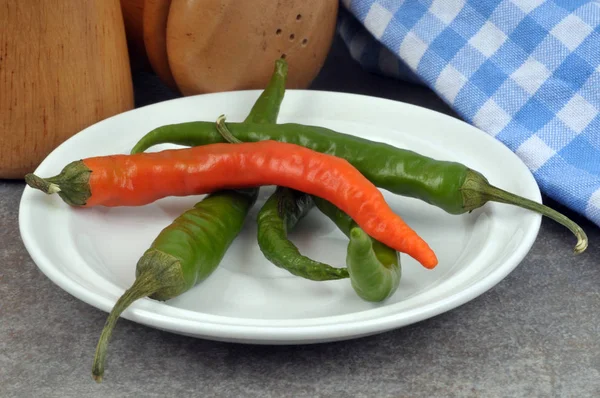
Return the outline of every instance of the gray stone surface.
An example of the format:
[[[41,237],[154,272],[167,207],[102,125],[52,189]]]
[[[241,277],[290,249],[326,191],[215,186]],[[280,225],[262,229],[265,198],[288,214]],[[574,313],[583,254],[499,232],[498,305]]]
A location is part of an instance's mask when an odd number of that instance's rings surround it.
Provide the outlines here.
[[[121,320],[111,342],[106,379],[100,386],[91,380],[90,369],[96,340],[105,320],[106,314],[74,298],[53,284],[38,270],[23,246],[18,229],[18,207],[24,184],[20,182],[0,181],[0,385],[0,397],[180,397],[197,396],[220,397],[600,397],[600,230],[592,224],[568,212],[589,234],[590,246],[587,252],[576,258],[570,253],[575,240],[565,228],[544,219],[539,236],[531,251],[517,269],[498,285],[478,298],[450,312],[405,328],[370,337],[350,341],[304,346],[255,346],[215,342],[180,336]],[[349,57],[345,49],[337,43],[313,88],[362,93],[401,100],[449,113],[448,108],[426,89],[396,82],[363,72]],[[152,76],[136,75],[137,104],[142,105],[170,97]]]

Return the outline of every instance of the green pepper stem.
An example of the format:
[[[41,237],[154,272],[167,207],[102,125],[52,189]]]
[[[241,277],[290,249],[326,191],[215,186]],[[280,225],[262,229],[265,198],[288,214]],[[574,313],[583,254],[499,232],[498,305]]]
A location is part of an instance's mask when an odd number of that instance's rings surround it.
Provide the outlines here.
[[[466,178],[461,188],[463,199],[464,211],[470,211],[477,208],[490,201],[514,205],[529,210],[536,212],[557,222],[569,229],[577,238],[577,243],[573,250],[575,254],[579,254],[586,250],[588,243],[588,239],[583,229],[567,217],[560,213],[544,205],[525,198],[501,189],[490,184],[486,178],[481,174],[469,168]]]
[[[282,58],[280,58],[275,61],[275,69],[274,74],[284,78],[287,78],[288,69],[288,65],[286,60]]]
[[[234,136],[225,124],[225,115],[220,115],[217,120],[216,122],[216,126],[217,130],[226,141],[230,143],[242,143],[242,141],[241,141]]]
[[[93,379],[99,383],[103,380],[104,366],[107,348],[113,330],[122,312],[135,301],[143,297],[149,296],[156,292],[163,287],[157,278],[150,272],[145,272],[138,277],[130,288],[126,290],[124,294],[119,298],[108,317],[106,321],[98,342],[93,363],[92,372]]]
[[[581,227],[564,215],[546,206],[503,190],[491,185],[484,187],[484,194],[489,200],[497,202],[516,205],[525,209],[537,212],[559,223],[569,229],[577,237],[577,243],[573,250],[575,254],[579,254],[586,250],[588,246],[588,239],[586,234]]]

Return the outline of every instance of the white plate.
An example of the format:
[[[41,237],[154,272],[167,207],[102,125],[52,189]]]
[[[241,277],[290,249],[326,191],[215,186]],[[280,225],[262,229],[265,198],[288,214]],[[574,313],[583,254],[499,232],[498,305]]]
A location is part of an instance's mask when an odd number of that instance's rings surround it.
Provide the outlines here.
[[[250,214],[245,228],[228,251],[220,266],[207,280],[181,296],[164,303],[146,299],[138,300],[122,316],[136,322],[172,332],[216,340],[272,344],[310,343],[354,338],[404,326],[445,312],[471,300],[497,284],[516,267],[532,246],[540,226],[541,216],[513,206],[491,203],[469,214],[455,216],[420,201],[383,192],[389,204],[429,243],[439,258],[439,266],[428,271],[406,255],[402,255],[403,276],[398,291],[384,303],[367,303],[354,293],[348,280],[313,282],[293,276],[266,261],[256,245],[255,222],[257,211],[273,188],[262,188],[259,201]],[[81,300],[104,311],[109,311],[117,299],[133,281],[136,262],[158,233],[180,213],[198,201],[200,197],[166,198],[144,207],[75,209],[68,206],[56,195],[48,196],[26,187],[20,206],[20,231],[25,245],[37,265],[54,283]],[[289,90],[282,105],[279,122],[296,122],[322,126],[407,148],[440,159],[459,161],[484,173],[493,184],[539,202],[541,198],[538,186],[525,165],[508,149],[481,131],[454,118],[422,108],[384,99],[340,93]],[[69,139],[50,154],[35,171],[39,176],[50,176],[58,173],[66,163],[84,157],[127,152],[143,134],[159,125],[196,120],[215,120],[224,112],[230,121],[241,121],[261,91],[241,91],[181,98],[136,109],[97,123]],[[344,267],[347,240],[327,218],[314,209],[290,236],[306,256]]]

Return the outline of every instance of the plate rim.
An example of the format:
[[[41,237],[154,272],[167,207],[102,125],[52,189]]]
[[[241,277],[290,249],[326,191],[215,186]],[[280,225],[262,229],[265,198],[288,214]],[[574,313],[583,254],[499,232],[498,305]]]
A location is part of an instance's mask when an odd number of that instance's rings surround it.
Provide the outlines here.
[[[399,328],[439,315],[466,304],[486,292],[499,283],[517,267],[533,246],[540,229],[542,216],[533,212],[529,227],[525,232],[516,251],[485,277],[465,289],[461,289],[445,297],[403,312],[399,320],[395,314],[361,320],[345,322],[341,324],[278,326],[233,325],[214,322],[204,322],[164,316],[134,304],[124,311],[121,317],[144,325],[171,332],[209,339],[265,344],[305,344],[315,341],[332,341],[358,337]],[[23,243],[35,264],[53,283],[77,299],[105,312],[109,312],[116,300],[101,294],[96,290],[92,292],[57,270],[33,245],[33,239],[28,233],[26,226],[29,217],[27,211],[28,199],[34,193],[32,188],[25,186],[19,205],[19,229]],[[488,134],[463,120],[429,108],[392,99],[357,93],[350,93],[320,90],[291,89],[286,91],[286,95],[330,95],[366,101],[384,101],[399,106],[411,108],[443,118],[449,118],[489,141],[497,150],[501,150],[523,169],[525,179],[529,180],[528,187],[533,195],[531,199],[541,203],[541,193],[539,187],[532,174],[523,161],[506,146]],[[208,98],[216,96],[257,95],[263,90],[237,90],[175,98],[150,104],[117,114],[84,128],[64,141],[50,152],[36,168],[36,172],[52,159],[54,154],[64,146],[68,146],[74,140],[80,139],[91,129],[127,114],[136,113],[143,109],[162,106],[166,103],[195,101],[199,97]],[[228,317],[216,315],[217,318],[241,319],[236,317]],[[306,318],[299,321],[318,318]]]

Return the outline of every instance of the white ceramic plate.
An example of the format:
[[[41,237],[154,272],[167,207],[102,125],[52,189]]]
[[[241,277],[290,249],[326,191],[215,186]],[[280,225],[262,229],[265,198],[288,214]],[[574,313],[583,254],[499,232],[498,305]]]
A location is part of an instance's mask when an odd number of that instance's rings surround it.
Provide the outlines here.
[[[406,255],[402,255],[403,276],[398,291],[384,303],[369,303],[362,300],[352,290],[349,280],[314,282],[298,278],[270,264],[262,255],[256,243],[255,215],[273,189],[262,188],[259,201],[250,214],[245,228],[228,251],[220,266],[207,280],[181,296],[165,303],[146,299],[138,300],[122,316],[136,322],[172,332],[216,340],[272,344],[310,343],[346,339],[377,333],[413,323],[452,309],[475,298],[499,282],[516,267],[532,246],[540,226],[541,216],[513,206],[491,203],[469,214],[455,216],[420,201],[383,192],[387,201],[431,246],[439,258],[439,266],[428,271]],[[200,197],[166,198],[144,207],[75,209],[68,206],[57,195],[47,196],[28,187],[24,191],[20,208],[20,230],[25,246],[40,269],[58,286],[92,306],[108,312],[123,292],[133,282],[136,262],[158,233],[178,215],[198,201]],[[351,94],[295,90],[286,93],[278,122],[296,122],[322,126],[411,149],[434,158],[459,161],[484,173],[493,184],[539,202],[541,193],[528,169],[511,151],[481,131],[454,118],[425,109],[389,100]],[[97,123],[69,139],[50,154],[35,171],[40,176],[56,175],[69,161],[91,156],[127,152],[144,133],[160,125],[195,120],[215,120],[224,112],[230,121],[242,121],[261,91],[242,91],[181,98],[136,109]],[[344,266],[347,240],[326,217],[314,209],[290,236],[304,254],[336,266]]]

